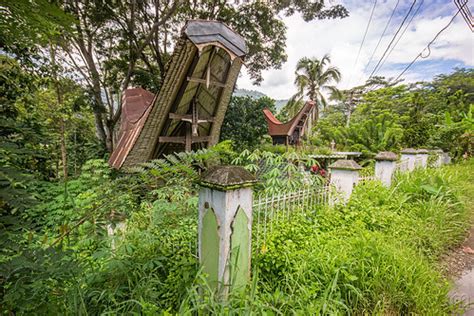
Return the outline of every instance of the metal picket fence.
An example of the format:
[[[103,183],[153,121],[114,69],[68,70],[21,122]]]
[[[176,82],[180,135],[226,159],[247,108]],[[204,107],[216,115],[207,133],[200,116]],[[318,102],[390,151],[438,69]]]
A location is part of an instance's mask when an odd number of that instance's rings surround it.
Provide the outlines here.
[[[319,205],[324,205],[328,204],[330,196],[330,187],[328,183],[324,185],[316,188],[306,188],[290,192],[266,193],[257,194],[254,199],[253,208],[253,234],[256,244],[258,250],[263,245],[265,245],[267,234],[273,232],[273,221],[278,220],[290,220],[292,215],[296,212],[301,212],[313,210]]]
[[[358,184],[362,184],[368,181],[371,181],[376,180],[376,177],[372,175],[368,176],[365,176],[359,177],[358,182]]]

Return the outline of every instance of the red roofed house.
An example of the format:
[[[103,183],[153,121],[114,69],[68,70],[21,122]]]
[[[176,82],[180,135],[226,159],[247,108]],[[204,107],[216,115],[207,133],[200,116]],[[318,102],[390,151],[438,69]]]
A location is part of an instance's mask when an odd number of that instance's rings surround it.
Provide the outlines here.
[[[272,139],[274,145],[280,144],[285,145],[299,145],[302,137],[308,127],[308,119],[311,114],[312,110],[315,105],[314,101],[308,101],[293,119],[285,123],[281,123],[271,112],[269,109],[264,109],[263,111],[268,124],[268,132]]]

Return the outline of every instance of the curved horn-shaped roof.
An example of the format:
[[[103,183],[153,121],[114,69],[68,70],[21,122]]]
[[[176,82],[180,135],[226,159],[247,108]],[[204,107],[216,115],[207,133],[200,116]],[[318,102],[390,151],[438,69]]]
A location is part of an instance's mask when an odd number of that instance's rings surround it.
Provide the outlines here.
[[[305,114],[308,115],[315,104],[316,103],[312,101],[308,101],[296,115],[293,119],[285,123],[282,123],[273,115],[269,109],[264,109],[263,111],[268,124],[269,136],[289,136],[292,134],[298,123]]]
[[[123,114],[127,125],[109,161],[110,165],[115,168],[129,167],[168,153],[185,150],[192,146],[199,148],[217,143],[225,113],[247,49],[244,39],[221,22],[200,20],[192,20],[187,22],[182,31],[182,35],[176,44],[159,92],[154,98],[149,94],[139,91],[138,96],[129,91],[124,93]],[[188,126],[193,123],[193,135],[188,136]],[[134,105],[129,108],[127,104]]]
[[[245,41],[242,36],[230,29],[227,25],[217,21],[201,20],[191,20],[187,22],[184,30],[184,34],[198,47],[203,45],[214,44],[214,45],[218,44],[233,56],[243,58],[247,53],[247,47]]]

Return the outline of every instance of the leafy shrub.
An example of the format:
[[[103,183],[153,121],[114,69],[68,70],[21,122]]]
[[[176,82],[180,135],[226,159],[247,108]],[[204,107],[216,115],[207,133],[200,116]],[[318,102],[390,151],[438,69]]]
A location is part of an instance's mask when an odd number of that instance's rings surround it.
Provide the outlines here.
[[[315,213],[309,212],[294,215],[291,221],[274,222],[272,233],[268,234],[265,250],[260,252],[256,259],[259,279],[258,284],[261,297],[269,298],[267,302],[283,313],[348,314],[376,313],[389,314],[448,314],[452,307],[447,302],[448,284],[436,269],[436,260],[442,252],[461,240],[467,226],[469,213],[459,200],[460,191],[456,189],[460,180],[458,176],[450,176],[454,168],[437,170],[419,170],[414,173],[400,176],[397,186],[388,189],[373,181],[358,186],[348,204],[324,208]]]

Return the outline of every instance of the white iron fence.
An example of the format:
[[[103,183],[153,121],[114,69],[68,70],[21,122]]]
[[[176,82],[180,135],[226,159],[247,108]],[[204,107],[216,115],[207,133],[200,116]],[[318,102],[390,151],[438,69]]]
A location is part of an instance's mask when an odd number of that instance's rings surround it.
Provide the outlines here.
[[[330,196],[330,188],[329,184],[316,188],[306,188],[290,192],[268,193],[257,194],[254,199],[253,208],[253,230],[252,234],[256,243],[257,249],[261,249],[262,246],[265,245],[267,234],[273,232],[273,221],[278,219],[283,220],[290,220],[292,213],[314,210],[319,205],[323,205],[328,204]]]
[[[376,180],[376,177],[372,175],[368,176],[365,176],[359,177],[358,182],[359,184],[363,184],[364,182]]]

